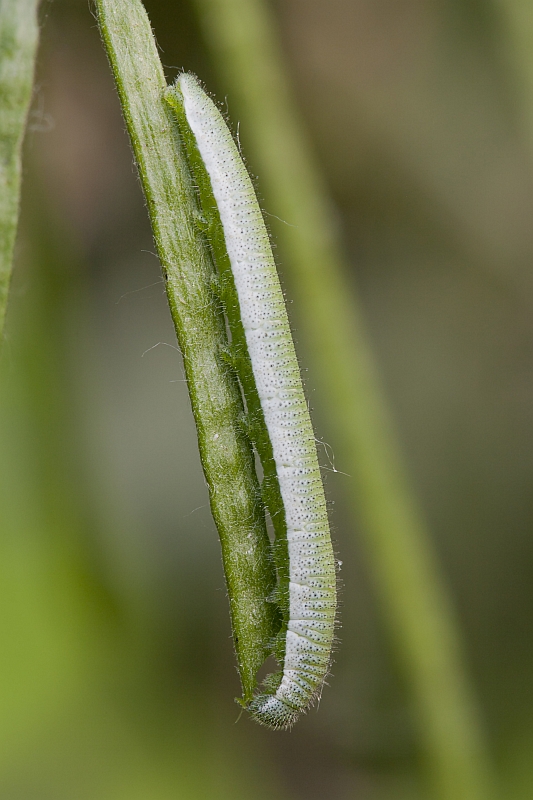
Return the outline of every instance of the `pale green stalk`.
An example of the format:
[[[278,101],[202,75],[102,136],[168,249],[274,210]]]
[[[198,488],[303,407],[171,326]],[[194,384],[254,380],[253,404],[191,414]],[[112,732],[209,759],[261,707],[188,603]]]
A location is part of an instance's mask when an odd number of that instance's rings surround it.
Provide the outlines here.
[[[4,325],[19,211],[21,176],[21,155],[24,133],[32,92],[35,58],[38,40],[37,8],[39,0],[0,0],[0,342]]]
[[[198,435],[201,459],[210,494],[211,507],[219,532],[230,603],[234,637],[245,701],[251,700],[257,670],[269,652],[270,641],[275,632],[275,605],[266,601],[276,584],[259,485],[255,471],[252,446],[245,432],[243,405],[236,376],[228,365],[225,321],[217,298],[214,267],[201,228],[200,215],[192,181],[171,109],[164,101],[165,79],[148,18],[140,0],[97,0],[98,16],[103,38],[114,74],[147,201],[155,239],[167,284],[167,294],[183,358]]]
[[[291,225],[276,225],[276,235],[293,292],[300,333],[306,339],[309,358],[314,358],[314,374],[320,377],[321,406],[328,408],[337,460],[353,478],[349,499],[353,506],[354,519],[362,520],[367,549],[382,607],[412,692],[418,715],[419,740],[432,772],[433,795],[441,800],[481,800],[489,795],[490,782],[483,739],[469,682],[466,676],[454,611],[422,516],[410,490],[361,319],[359,304],[346,278],[349,268],[343,257],[331,207],[300,123],[291,97],[273,23],[264,0],[195,0],[223,87],[240,119],[269,209]]]

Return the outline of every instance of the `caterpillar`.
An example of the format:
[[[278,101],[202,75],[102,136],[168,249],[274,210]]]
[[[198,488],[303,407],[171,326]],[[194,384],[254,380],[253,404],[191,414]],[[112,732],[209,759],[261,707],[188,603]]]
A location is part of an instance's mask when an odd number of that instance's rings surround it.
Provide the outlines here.
[[[336,573],[325,498],[313,432],[284,301],[270,240],[250,177],[231,134],[219,110],[192,74],[182,73],[165,97],[175,112],[201,196],[206,231],[221,278],[220,294],[230,323],[234,363],[242,383],[250,420],[250,436],[258,451],[264,470],[263,493],[275,529],[274,556],[278,581],[272,600],[280,606],[281,620],[271,648],[282,669],[266,678],[261,691],[246,705],[255,721],[275,729],[290,728],[319,696],[330,666],[336,614]]]

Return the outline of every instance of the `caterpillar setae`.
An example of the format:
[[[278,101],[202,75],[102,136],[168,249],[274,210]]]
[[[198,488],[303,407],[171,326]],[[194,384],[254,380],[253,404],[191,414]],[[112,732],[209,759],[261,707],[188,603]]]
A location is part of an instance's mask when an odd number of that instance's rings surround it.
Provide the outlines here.
[[[334,632],[336,608],[336,570],[313,429],[308,411],[283,296],[271,248],[269,237],[250,177],[231,134],[219,110],[191,74],[184,73],[167,93],[167,100],[175,112],[199,189],[206,231],[221,278],[220,294],[231,328],[234,364],[242,384],[250,421],[250,436],[258,451],[264,468],[263,494],[273,522],[276,536],[273,551],[279,583],[272,599],[281,609],[280,627],[271,648],[283,669],[265,679],[264,690],[254,696],[246,708],[257,721],[272,728],[288,728],[318,698],[329,668]]]

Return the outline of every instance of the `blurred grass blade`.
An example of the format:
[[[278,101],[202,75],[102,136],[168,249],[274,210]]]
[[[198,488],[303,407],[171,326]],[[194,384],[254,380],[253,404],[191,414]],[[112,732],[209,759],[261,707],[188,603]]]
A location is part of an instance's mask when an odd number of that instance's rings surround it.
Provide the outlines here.
[[[410,490],[362,324],[358,302],[345,279],[348,269],[340,248],[333,212],[294,109],[273,24],[263,0],[195,0],[216,67],[241,121],[270,210],[291,225],[275,225],[286,273],[292,282],[300,331],[307,341],[309,356],[315,359],[314,373],[321,376],[322,406],[328,408],[337,457],[354,481],[350,498],[355,518],[362,519],[366,544],[381,602],[418,710],[419,738],[432,772],[435,795],[444,800],[480,800],[487,797],[489,782],[482,735],[464,666],[454,612],[424,523]]]
[[[19,210],[21,175],[21,155],[24,133],[32,92],[35,58],[38,40],[37,8],[39,0],[0,0],[0,342],[4,325]]]
[[[242,429],[243,406],[237,379],[222,355],[227,348],[225,322],[214,293],[215,279],[214,267],[198,223],[199,213],[193,185],[171,108],[162,100],[167,85],[148,18],[140,0],[97,0],[99,23],[116,82],[148,205],[154,234],[166,281],[168,299],[183,357],[193,411],[197,426],[201,459],[210,494],[211,508],[219,532],[231,610],[234,637],[245,700],[250,701],[254,689],[257,670],[268,654],[270,641],[275,632],[275,606],[266,601],[276,583],[251,443]]]
[[[533,154],[533,7],[528,0],[497,0],[496,4],[503,33],[503,46],[514,84],[513,88],[519,108],[519,112],[524,129],[523,134],[530,147],[530,155]]]

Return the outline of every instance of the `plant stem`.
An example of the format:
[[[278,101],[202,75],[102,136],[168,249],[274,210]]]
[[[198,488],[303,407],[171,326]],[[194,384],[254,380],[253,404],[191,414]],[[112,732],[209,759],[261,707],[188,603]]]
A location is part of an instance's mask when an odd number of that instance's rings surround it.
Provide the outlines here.
[[[0,0],[0,341],[3,333],[19,210],[21,175],[21,155],[25,126],[32,94],[34,68],[38,39],[37,8],[39,0]]]
[[[249,701],[253,693],[257,670],[269,652],[268,645],[274,633],[275,607],[266,600],[275,585],[275,577],[251,443],[244,432],[242,399],[236,377],[224,357],[228,346],[224,318],[214,290],[216,282],[213,264],[198,221],[200,216],[192,181],[171,109],[163,100],[166,83],[148,18],[140,0],[97,0],[99,23],[116,82],[147,202],[155,239],[167,284],[167,294],[183,358],[198,435],[201,459],[209,489],[212,512],[219,532],[230,603],[235,645],[245,700]]]
[[[349,496],[355,518],[362,520],[367,549],[382,607],[418,711],[419,737],[431,770],[435,796],[443,800],[482,800],[490,789],[483,739],[470,686],[464,670],[460,639],[452,606],[426,527],[408,484],[387,407],[382,394],[354,292],[346,283],[349,266],[344,262],[331,206],[294,108],[273,23],[263,0],[195,0],[217,68],[238,112],[270,207],[292,226],[276,225],[276,235],[295,294],[301,331],[307,342],[307,352],[315,361],[314,374],[321,376],[322,405],[330,409],[331,431],[338,457],[355,481]]]

